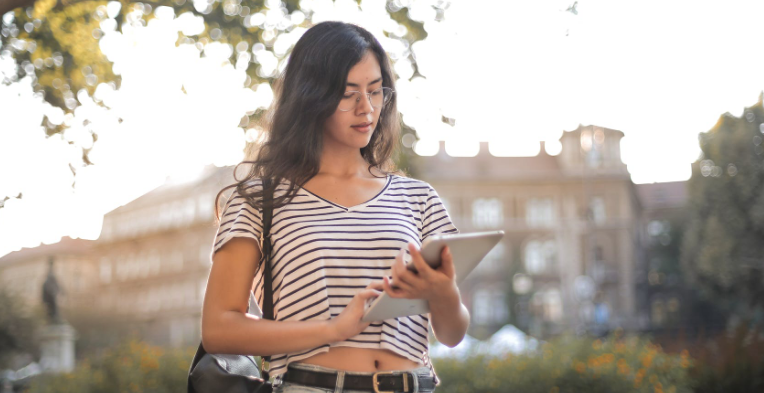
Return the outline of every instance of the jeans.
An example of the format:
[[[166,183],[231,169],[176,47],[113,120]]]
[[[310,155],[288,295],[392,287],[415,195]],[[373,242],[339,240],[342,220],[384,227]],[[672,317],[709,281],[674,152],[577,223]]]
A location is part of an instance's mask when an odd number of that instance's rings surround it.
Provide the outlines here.
[[[321,388],[286,382],[282,382],[274,391],[274,393],[367,393],[370,391],[347,390],[338,385],[335,389],[329,389]],[[366,375],[370,376],[374,374],[372,373],[343,371],[331,368],[314,365],[299,363],[291,363],[288,368],[326,372],[339,372],[348,375]],[[425,366],[407,371],[419,375],[430,376],[431,372],[429,367]],[[413,387],[408,387],[412,393],[417,393],[433,392],[433,390],[420,390]]]

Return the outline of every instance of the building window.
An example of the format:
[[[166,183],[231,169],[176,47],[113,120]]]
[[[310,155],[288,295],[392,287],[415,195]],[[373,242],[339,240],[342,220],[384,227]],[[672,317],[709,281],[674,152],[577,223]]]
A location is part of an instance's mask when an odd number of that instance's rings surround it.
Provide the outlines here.
[[[555,221],[554,207],[552,198],[531,198],[526,203],[526,221],[528,226],[535,227],[544,227],[553,225]]]
[[[199,260],[201,264],[206,266],[211,264],[211,253],[212,249],[210,244],[204,242],[200,245],[199,254]]]
[[[499,228],[503,223],[503,209],[501,200],[497,198],[479,198],[474,201],[472,205],[472,223],[475,228]]]
[[[214,214],[214,208],[215,196],[209,194],[200,195],[197,199],[197,213],[199,218],[204,220],[208,220],[213,218]],[[220,199],[225,202],[225,195]]]
[[[112,267],[110,262],[108,258],[102,258],[99,265],[100,269],[100,278],[102,283],[110,283],[112,279]]]
[[[590,202],[590,209],[591,219],[597,224],[604,224],[606,217],[606,210],[605,205],[604,198],[600,197],[593,197]]]
[[[532,304],[538,316],[549,322],[558,322],[562,320],[563,315],[562,302],[562,298],[560,290],[556,288],[547,288],[533,294]]]
[[[479,289],[473,294],[472,311],[472,318],[476,325],[497,325],[504,324],[507,320],[509,316],[506,300],[506,292],[500,289]]]
[[[501,271],[505,261],[506,253],[505,245],[500,241],[483,259],[473,271],[474,272],[479,275],[485,275],[494,274],[497,272]]]
[[[548,240],[544,241],[532,240],[527,243],[525,249],[525,268],[527,273],[533,274],[553,273],[557,265],[557,248],[554,240]]]

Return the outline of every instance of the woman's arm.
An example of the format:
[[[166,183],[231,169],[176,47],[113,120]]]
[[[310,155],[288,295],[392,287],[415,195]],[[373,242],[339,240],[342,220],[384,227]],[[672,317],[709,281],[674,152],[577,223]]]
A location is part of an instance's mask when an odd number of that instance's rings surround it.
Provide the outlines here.
[[[439,267],[434,269],[425,262],[416,245],[409,242],[408,246],[412,262],[417,269],[416,273],[408,270],[403,262],[403,252],[398,255],[392,267],[393,282],[387,277],[383,279],[383,289],[389,296],[397,298],[425,299],[429,302],[431,322],[435,336],[440,342],[449,347],[453,347],[459,344],[465,335],[469,326],[470,316],[468,311],[461,301],[460,295],[456,282],[455,268],[449,247],[444,247],[441,256],[441,263]]]
[[[328,343],[340,341],[358,334],[370,324],[360,321],[363,314],[365,300],[378,295],[382,284],[373,284],[357,294],[339,316],[327,321],[272,321],[262,319],[246,314],[253,280],[261,252],[255,240],[250,238],[238,237],[230,240],[213,256],[213,262],[207,285],[202,312],[202,341],[206,351],[210,353],[244,354],[262,356],[295,352],[311,349]]]
[[[453,348],[461,342],[465,335],[469,326],[470,320],[470,316],[467,308],[463,305],[458,288],[454,285],[452,290],[444,291],[444,294],[437,298],[429,301],[431,323],[433,328],[433,332],[438,341],[449,347]]]

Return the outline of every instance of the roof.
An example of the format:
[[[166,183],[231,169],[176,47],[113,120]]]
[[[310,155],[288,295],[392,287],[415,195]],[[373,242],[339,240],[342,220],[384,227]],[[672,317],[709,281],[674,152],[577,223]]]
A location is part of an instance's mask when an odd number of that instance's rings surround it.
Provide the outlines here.
[[[0,257],[0,266],[10,264],[18,261],[50,256],[69,255],[83,255],[88,253],[95,243],[95,241],[82,239],[73,239],[67,236],[62,238],[59,242],[52,244],[42,244],[38,246],[30,248],[23,248],[20,250],[12,252],[4,256]]]
[[[177,181],[169,177],[166,182],[150,191],[131,201],[108,212],[107,215],[117,212],[130,210],[144,206],[155,205],[162,202],[169,196],[179,194],[187,194],[193,190],[197,190],[199,186],[210,183],[215,183],[217,188],[221,188],[225,185],[229,185],[234,182],[233,175],[234,166],[217,167],[213,165],[208,165],[203,170],[198,177],[189,180]]]
[[[474,157],[452,157],[445,153],[444,142],[440,141],[440,148],[439,153],[432,157],[416,157],[412,160],[416,162],[417,171],[429,180],[444,179],[450,179],[490,181],[557,179],[563,175],[558,157],[547,154],[542,143],[540,151],[536,156],[526,157],[499,157],[491,155],[488,151],[488,146],[487,142],[481,142],[479,153]]]

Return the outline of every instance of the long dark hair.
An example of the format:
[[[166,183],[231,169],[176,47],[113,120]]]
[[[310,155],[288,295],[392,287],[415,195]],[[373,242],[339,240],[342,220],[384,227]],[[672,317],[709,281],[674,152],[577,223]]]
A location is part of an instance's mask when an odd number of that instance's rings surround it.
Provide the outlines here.
[[[253,207],[261,209],[263,193],[269,190],[253,187],[259,178],[271,178],[271,191],[285,178],[291,183],[287,192],[274,198],[274,208],[288,204],[296,194],[297,189],[318,173],[323,143],[323,128],[326,121],[335,111],[345,91],[349,71],[369,52],[375,55],[381,69],[383,86],[395,89],[395,83],[389,58],[377,39],[366,30],[356,25],[340,22],[322,22],[308,29],[294,46],[285,69],[274,84],[274,100],[268,112],[264,117],[264,133],[262,146],[248,146],[247,159],[234,168],[235,183],[222,189],[215,198],[216,218],[220,215],[218,202],[222,193],[233,186]],[[395,173],[400,174],[391,156],[399,147],[400,123],[395,93],[390,100],[382,109],[378,123],[367,146],[361,148],[361,154],[368,164],[369,173],[373,166],[385,174]],[[236,176],[236,169],[242,164],[251,164],[248,174],[240,181]]]

